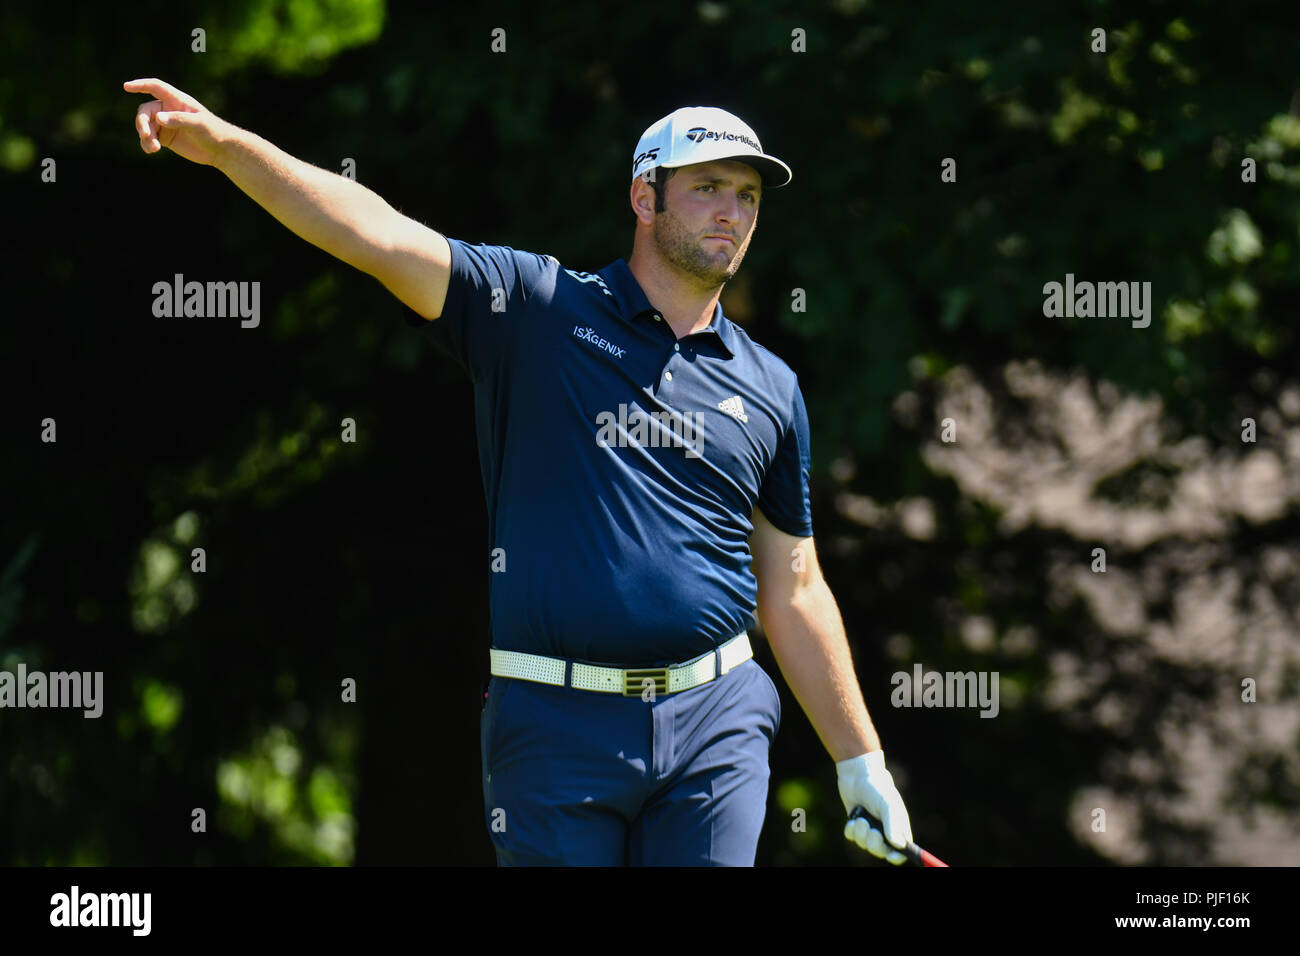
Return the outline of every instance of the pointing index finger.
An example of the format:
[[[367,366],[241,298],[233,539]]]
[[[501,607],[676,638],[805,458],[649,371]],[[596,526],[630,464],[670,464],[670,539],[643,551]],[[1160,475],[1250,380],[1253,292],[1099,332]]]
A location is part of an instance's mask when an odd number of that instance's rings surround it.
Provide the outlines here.
[[[124,90],[128,92],[145,93],[150,94],[158,98],[169,97],[178,102],[189,104],[188,98],[178,90],[162,80],[155,78],[130,80],[123,84]]]

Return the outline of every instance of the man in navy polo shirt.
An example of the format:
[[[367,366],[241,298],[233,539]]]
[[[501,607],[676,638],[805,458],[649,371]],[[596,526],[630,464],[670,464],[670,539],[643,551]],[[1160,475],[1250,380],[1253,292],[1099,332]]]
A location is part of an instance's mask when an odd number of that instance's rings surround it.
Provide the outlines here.
[[[167,147],[195,162],[215,165],[294,232],[375,277],[414,312],[407,320],[441,338],[473,380],[479,455],[489,517],[492,675],[480,723],[485,817],[501,865],[752,865],[767,803],[769,749],[782,717],[777,687],[752,657],[747,631],[759,617],[781,671],[835,763],[845,813],[861,805],[881,820],[888,842],[862,818],[846,823],[845,836],[878,857],[901,864],[911,825],[857,685],[838,609],[817,565],[809,502],[809,425],[796,375],[721,313],[720,290],[737,271],[751,240],[763,191],[789,183],[790,168],[763,151],[753,130],[725,110],[681,108],[648,128],[634,150],[630,199],[636,222],[632,256],[592,273],[566,268],[550,256],[447,238],[396,212],[366,187],[295,160],[159,80],[137,80],[125,88],[158,97],[138,109],[137,128],[145,153]]]
[[[501,864],[752,864],[766,806],[769,748],[781,720],[777,689],[752,657],[746,634],[757,608],[779,664],[839,767],[846,812],[860,802],[878,814],[901,847],[911,832],[855,681],[838,611],[817,567],[809,502],[809,427],[795,373],[722,314],[719,292],[740,266],[753,234],[762,192],[790,182],[788,166],[763,152],[752,129],[722,109],[680,109],[646,129],[634,153],[630,199],[637,221],[632,256],[592,273],[566,268],[550,256],[450,239],[447,296],[428,330],[441,336],[474,381],[480,462],[490,515],[492,674],[480,727],[486,819]],[[887,847],[865,821],[854,821],[847,834],[880,857]]]

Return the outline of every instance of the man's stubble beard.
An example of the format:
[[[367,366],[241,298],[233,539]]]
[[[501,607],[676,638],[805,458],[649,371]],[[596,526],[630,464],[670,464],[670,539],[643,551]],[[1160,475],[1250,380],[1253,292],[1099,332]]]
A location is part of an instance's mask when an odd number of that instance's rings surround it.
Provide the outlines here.
[[[705,241],[689,233],[673,213],[667,209],[657,215],[653,227],[653,236],[656,248],[661,256],[674,267],[698,279],[710,288],[718,288],[733,277],[738,271],[747,249],[747,242],[741,247],[727,266],[721,268],[717,263],[717,259],[700,247],[700,243]]]

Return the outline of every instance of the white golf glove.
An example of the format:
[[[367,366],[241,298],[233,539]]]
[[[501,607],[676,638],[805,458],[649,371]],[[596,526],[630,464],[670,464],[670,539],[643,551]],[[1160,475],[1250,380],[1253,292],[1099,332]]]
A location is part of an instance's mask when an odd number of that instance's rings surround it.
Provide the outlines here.
[[[894,847],[906,846],[912,839],[909,816],[891,775],[885,768],[883,750],[877,750],[860,756],[837,762],[838,788],[847,813],[851,814],[856,806],[861,806],[881,821],[886,835],[871,827],[865,819],[849,820],[844,831],[845,837],[873,855],[894,864],[905,863],[906,855],[885,843],[885,835]]]

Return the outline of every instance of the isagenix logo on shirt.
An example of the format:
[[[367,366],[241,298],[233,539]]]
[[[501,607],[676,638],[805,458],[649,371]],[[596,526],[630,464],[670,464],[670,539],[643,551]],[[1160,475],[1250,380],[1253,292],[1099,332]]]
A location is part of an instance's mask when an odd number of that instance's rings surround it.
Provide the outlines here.
[[[575,326],[572,334],[580,340],[588,343],[620,359],[624,357],[627,349],[615,345],[601,336],[593,328]]]

